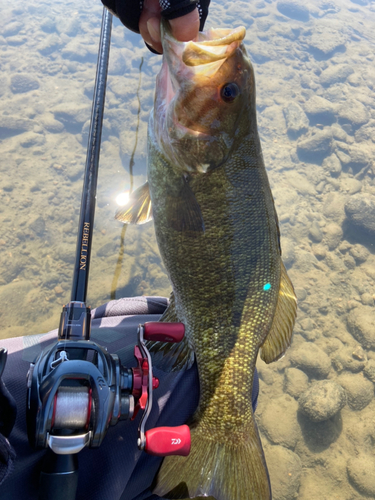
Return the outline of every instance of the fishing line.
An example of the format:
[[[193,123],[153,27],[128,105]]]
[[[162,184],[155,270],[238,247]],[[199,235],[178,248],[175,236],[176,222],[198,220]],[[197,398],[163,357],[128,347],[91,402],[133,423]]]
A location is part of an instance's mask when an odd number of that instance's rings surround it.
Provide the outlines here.
[[[141,71],[144,60],[142,56],[139,68],[139,79],[137,93],[136,92],[138,103],[137,122],[136,129],[135,142],[129,163],[130,187],[129,194],[131,194],[133,190],[134,179],[133,172],[133,168],[135,164],[134,159],[138,141],[138,137],[140,118],[141,104],[139,96],[141,85]],[[120,246],[119,253],[117,261],[111,286],[111,292],[110,296],[111,300],[115,300],[119,276],[120,276],[125,248],[125,237],[127,225],[124,224],[121,232],[120,241]]]

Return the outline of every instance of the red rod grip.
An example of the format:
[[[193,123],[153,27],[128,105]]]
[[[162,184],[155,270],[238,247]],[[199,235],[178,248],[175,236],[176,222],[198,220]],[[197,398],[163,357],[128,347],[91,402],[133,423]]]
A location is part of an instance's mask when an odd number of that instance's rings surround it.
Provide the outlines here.
[[[157,341],[178,343],[183,339],[185,331],[184,323],[174,323],[152,322],[148,322],[144,324],[144,338],[147,340]]]
[[[187,456],[190,452],[191,442],[190,431],[188,425],[183,425],[176,427],[161,427],[152,429],[145,432],[146,441],[145,450],[148,454],[156,456],[167,456],[174,455]]]

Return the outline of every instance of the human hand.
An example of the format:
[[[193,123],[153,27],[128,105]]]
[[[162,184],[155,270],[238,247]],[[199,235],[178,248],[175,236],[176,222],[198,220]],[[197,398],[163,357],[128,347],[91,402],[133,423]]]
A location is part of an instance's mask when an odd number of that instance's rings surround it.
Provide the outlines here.
[[[160,29],[161,13],[161,8],[158,0],[144,0],[143,8],[139,22],[139,30],[141,35],[146,43],[159,53],[163,52],[161,41]],[[180,41],[190,41],[197,37],[200,23],[198,10],[196,7],[193,11],[183,16],[169,20],[173,36]]]

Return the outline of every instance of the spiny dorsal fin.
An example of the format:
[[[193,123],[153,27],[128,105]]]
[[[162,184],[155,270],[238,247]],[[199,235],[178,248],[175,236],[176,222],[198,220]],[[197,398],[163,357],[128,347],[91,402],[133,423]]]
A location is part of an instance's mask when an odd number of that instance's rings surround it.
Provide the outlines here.
[[[151,201],[148,182],[147,182],[131,193],[129,201],[125,206],[119,209],[116,213],[115,218],[120,221],[126,224],[143,224],[152,220],[152,212]]]
[[[288,276],[283,262],[281,262],[281,277],[278,301],[271,329],[264,342],[260,350],[261,359],[268,364],[279,359],[285,352],[290,345],[294,325],[296,316],[297,304],[297,300],[295,295],[293,286]]]

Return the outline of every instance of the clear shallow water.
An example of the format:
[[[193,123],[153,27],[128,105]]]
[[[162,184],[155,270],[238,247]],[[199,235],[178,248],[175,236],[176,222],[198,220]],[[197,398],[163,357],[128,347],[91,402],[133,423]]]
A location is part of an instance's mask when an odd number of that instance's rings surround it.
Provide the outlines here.
[[[298,8],[287,2],[222,2],[212,4],[207,26],[233,27],[243,23],[247,28],[246,44],[256,72],[258,123],[267,168],[279,216],[284,260],[299,297],[299,309],[292,347],[281,361],[266,367],[260,363],[261,395],[257,416],[276,500],[297,498],[301,500],[375,498],[375,482],[373,476],[375,350],[375,261],[374,156],[375,85],[374,50],[375,3],[364,0],[344,1],[309,2]],[[62,305],[69,300],[85,157],[102,9],[100,2],[63,3],[34,2],[27,5],[16,0],[11,6],[0,6],[0,221],[0,337],[40,333],[57,327]],[[122,225],[114,220],[117,195],[130,187],[129,163],[134,150],[134,188],[145,180],[147,119],[152,104],[155,80],[161,58],[148,52],[140,38],[114,20],[101,157],[88,303],[94,307],[114,297],[148,294],[168,295],[170,289],[157,249],[152,225],[126,228],[121,262]],[[333,418],[315,424],[298,409],[302,395],[320,379],[335,382],[346,390],[347,404]]]

